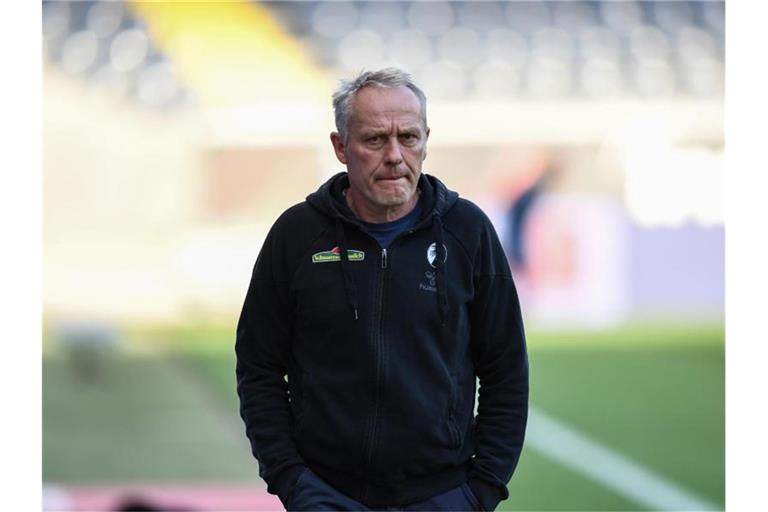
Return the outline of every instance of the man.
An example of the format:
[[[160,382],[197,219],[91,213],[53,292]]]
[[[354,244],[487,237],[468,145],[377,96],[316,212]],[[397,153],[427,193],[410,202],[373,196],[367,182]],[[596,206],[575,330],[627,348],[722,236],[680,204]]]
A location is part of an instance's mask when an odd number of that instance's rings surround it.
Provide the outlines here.
[[[262,477],[288,510],[492,510],[509,495],[506,487],[521,453],[527,416],[528,364],[519,302],[505,256],[489,219],[474,205],[448,190],[437,178],[421,174],[428,136],[425,96],[405,72],[389,68],[344,81],[333,97],[337,130],[330,137],[336,156],[348,170],[334,176],[303,202],[287,210],[273,225],[257,260],[237,329],[237,385],[243,419]],[[474,416],[476,376],[480,382],[478,415]]]

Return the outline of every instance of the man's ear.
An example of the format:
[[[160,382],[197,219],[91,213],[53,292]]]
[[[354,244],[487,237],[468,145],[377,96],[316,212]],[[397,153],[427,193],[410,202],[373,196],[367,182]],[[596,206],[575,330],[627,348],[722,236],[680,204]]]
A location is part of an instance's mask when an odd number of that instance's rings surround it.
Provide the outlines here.
[[[426,128],[425,136],[425,140],[424,157],[422,161],[426,159],[427,156],[426,143],[427,142],[431,131],[429,127]]]
[[[347,160],[345,152],[345,146],[343,140],[341,136],[338,132],[332,132],[330,135],[330,139],[334,149],[335,154],[338,160],[343,164],[347,165]]]

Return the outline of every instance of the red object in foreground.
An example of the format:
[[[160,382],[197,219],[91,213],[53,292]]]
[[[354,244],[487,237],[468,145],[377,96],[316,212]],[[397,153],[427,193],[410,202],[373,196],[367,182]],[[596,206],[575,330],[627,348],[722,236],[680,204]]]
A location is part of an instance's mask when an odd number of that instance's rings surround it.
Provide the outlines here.
[[[192,483],[161,485],[154,483],[144,483],[95,485],[67,485],[45,484],[43,488],[43,511],[109,511],[132,510],[193,511],[254,511],[285,510],[278,498],[268,493],[260,486],[260,482],[255,482],[252,486],[240,484],[202,484]]]

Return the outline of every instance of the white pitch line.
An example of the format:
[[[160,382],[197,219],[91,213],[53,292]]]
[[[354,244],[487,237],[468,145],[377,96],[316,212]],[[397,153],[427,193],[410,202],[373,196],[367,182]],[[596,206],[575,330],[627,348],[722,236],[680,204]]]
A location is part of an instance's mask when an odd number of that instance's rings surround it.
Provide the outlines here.
[[[531,408],[529,414],[526,444],[546,456],[618,492],[640,504],[654,510],[697,511],[722,510],[722,507],[688,491],[676,484],[616,452],[584,436],[539,410]]]

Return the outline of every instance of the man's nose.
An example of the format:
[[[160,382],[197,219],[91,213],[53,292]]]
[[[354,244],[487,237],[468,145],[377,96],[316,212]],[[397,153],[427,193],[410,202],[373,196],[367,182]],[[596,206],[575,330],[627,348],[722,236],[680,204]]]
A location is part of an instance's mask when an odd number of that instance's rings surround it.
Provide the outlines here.
[[[396,138],[394,138],[389,140],[389,141],[385,147],[385,155],[384,153],[385,163],[388,165],[395,166],[401,164],[403,160],[402,154],[399,142]]]

